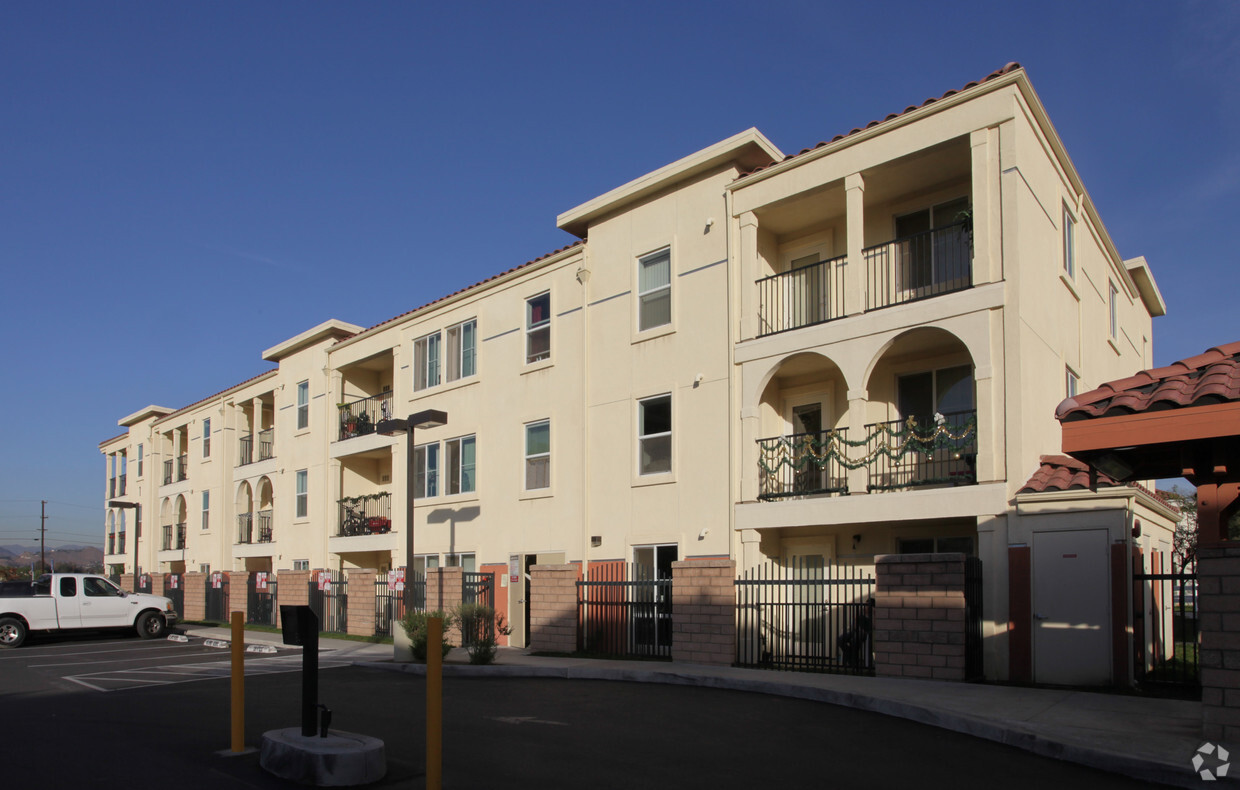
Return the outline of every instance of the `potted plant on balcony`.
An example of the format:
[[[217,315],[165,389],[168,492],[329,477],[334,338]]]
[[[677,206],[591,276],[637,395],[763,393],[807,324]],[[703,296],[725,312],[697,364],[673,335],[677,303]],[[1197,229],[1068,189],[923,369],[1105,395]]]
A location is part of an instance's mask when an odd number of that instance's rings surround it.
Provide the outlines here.
[[[366,411],[362,411],[357,415],[356,424],[356,435],[368,434],[373,432],[373,423]]]
[[[340,410],[340,425],[342,438],[349,438],[356,435],[358,416],[353,414],[346,404],[341,403],[337,405]]]

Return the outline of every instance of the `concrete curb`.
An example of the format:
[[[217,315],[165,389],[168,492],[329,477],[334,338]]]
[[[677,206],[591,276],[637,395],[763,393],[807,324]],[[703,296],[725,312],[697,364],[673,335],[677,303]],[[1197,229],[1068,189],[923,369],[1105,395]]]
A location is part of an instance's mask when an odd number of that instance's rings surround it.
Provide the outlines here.
[[[556,667],[550,666],[498,665],[484,666],[444,664],[444,677],[548,678],[668,684],[758,693],[825,703],[892,716],[1004,744],[1033,753],[1143,780],[1183,787],[1200,787],[1201,779],[1186,764],[1176,764],[1093,748],[1053,738],[1017,723],[967,715],[908,702],[885,699],[861,693],[817,688],[784,682],[721,677],[665,670],[639,670],[581,666]],[[425,676],[426,665],[387,662],[355,661],[354,666]],[[1228,776],[1221,783],[1240,787],[1240,781]]]

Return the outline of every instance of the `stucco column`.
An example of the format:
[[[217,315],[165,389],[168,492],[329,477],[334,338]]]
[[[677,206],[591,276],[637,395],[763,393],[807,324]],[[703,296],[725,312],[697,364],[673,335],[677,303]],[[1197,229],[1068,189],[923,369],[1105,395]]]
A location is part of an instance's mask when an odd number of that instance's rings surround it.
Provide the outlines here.
[[[846,203],[846,247],[847,251],[845,311],[848,316],[864,312],[867,300],[867,282],[866,269],[862,251],[864,247],[864,198],[865,184],[863,174],[855,173],[845,177]]]
[[[172,481],[176,482],[178,478],[178,470],[179,462],[182,452],[181,440],[182,434],[182,430],[178,428],[173,430],[172,435],[173,455],[172,453],[173,463]]]
[[[743,570],[749,570],[761,564],[762,558],[760,549],[761,535],[759,531],[754,529],[745,529],[740,531],[740,537],[742,548],[741,558]]]
[[[759,297],[756,282],[760,275],[758,244],[758,222],[754,212],[746,212],[740,216],[739,256],[740,332],[739,340],[756,338],[759,322]]]
[[[974,372],[977,421],[977,453],[975,474],[978,483],[989,482],[1004,479],[1001,471],[1003,455],[1003,441],[1001,421],[997,417],[1000,413],[996,407],[993,374],[993,368],[989,366],[978,366]]]
[[[998,135],[997,128],[974,130],[970,136],[972,165],[973,253],[973,284],[978,285],[1002,280],[1002,257],[1000,241],[1000,177]]]
[[[846,437],[851,443],[865,439],[867,435],[868,407],[868,390],[847,390],[848,408],[848,429]],[[870,472],[868,466],[856,469],[846,470],[849,495],[867,494]],[[841,451],[851,460],[859,459],[868,451],[865,446],[857,447],[842,444]]]
[[[740,478],[740,502],[753,502],[757,500],[759,489],[759,469],[757,461],[759,454],[757,443],[760,428],[759,411],[757,404],[743,406],[741,410],[741,436],[739,472]]]

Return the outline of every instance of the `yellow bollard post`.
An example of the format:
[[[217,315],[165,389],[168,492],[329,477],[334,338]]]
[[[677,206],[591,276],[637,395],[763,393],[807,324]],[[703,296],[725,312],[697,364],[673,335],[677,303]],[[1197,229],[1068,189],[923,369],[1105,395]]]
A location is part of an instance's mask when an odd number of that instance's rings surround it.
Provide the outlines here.
[[[236,753],[244,752],[244,742],[244,645],[243,612],[231,612],[231,752]]]
[[[442,660],[443,618],[431,617],[427,619],[428,631],[426,689],[427,712],[426,731],[426,790],[440,790],[442,783]]]

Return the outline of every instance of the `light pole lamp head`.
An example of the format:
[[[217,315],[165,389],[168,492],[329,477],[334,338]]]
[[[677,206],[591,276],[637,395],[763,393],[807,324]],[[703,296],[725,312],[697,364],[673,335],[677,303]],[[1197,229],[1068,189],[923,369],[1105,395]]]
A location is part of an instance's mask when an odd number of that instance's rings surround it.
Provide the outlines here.
[[[410,415],[406,421],[408,425],[414,428],[425,429],[442,426],[447,424],[447,415],[444,411],[431,409],[426,409]]]

